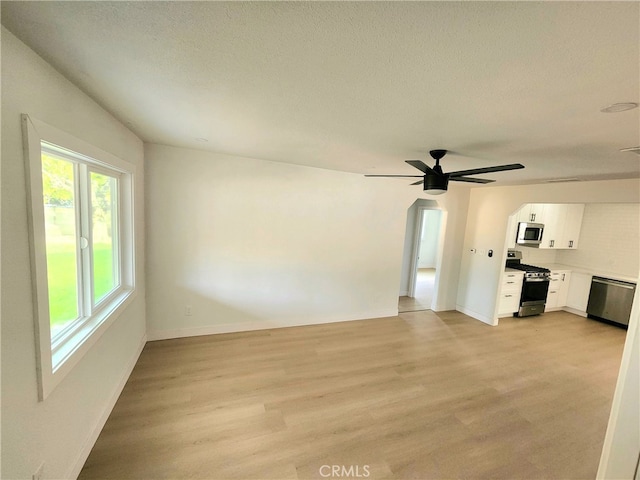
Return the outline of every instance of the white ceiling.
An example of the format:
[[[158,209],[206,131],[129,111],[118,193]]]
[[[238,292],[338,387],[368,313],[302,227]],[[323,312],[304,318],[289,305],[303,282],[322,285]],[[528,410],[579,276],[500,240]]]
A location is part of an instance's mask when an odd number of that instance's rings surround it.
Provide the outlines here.
[[[599,109],[616,102],[640,102],[640,2],[48,2],[2,2],[2,24],[146,141],[358,173],[420,174],[403,160],[428,158],[429,149],[445,148],[458,153],[442,160],[445,171],[521,162],[526,169],[487,175],[502,184],[537,182],[566,177],[586,179],[640,177],[640,156],[618,149],[640,145],[640,109],[614,114],[601,113]]]

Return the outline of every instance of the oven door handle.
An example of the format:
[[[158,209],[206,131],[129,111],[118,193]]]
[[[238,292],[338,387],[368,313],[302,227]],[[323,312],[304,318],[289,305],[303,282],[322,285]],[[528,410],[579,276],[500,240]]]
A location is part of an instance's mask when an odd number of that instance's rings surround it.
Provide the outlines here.
[[[525,282],[547,282],[551,281],[547,278],[543,278],[541,277],[535,278],[535,277],[533,278],[525,278]]]

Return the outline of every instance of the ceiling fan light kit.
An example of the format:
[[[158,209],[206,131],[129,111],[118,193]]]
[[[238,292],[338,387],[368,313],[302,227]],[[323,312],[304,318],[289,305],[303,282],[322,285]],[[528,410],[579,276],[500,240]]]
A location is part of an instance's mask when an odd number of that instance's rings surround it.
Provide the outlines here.
[[[433,168],[428,166],[420,160],[406,160],[406,162],[424,173],[421,180],[413,183],[410,185],[417,185],[422,184],[425,193],[435,195],[444,194],[447,190],[449,181],[457,181],[482,184],[494,182],[495,180],[475,178],[467,176],[478,174],[520,169],[525,167],[520,164],[512,164],[457,171],[454,172],[444,173],[439,163],[440,160],[447,154],[447,150],[442,149],[430,150],[430,155],[437,162]],[[416,175],[364,175],[367,177],[392,177],[415,178],[421,177]]]
[[[445,176],[425,175],[423,182],[424,187],[423,188],[425,193],[434,195],[438,195],[442,194],[446,192],[448,187],[448,178]]]

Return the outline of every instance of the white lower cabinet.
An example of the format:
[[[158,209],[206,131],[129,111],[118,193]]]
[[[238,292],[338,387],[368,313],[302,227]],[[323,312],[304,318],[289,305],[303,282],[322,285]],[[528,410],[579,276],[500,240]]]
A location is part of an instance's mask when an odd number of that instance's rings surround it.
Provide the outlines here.
[[[567,295],[566,306],[586,314],[587,305],[590,291],[592,275],[583,273],[572,272]]]
[[[550,283],[545,307],[545,311],[560,310],[566,306],[581,312],[586,312],[591,283],[591,274],[573,272],[569,270],[550,270]],[[503,273],[498,306],[498,316],[502,317],[511,315],[518,310],[524,275],[524,272],[510,271]]]
[[[568,296],[571,272],[567,270],[551,270],[550,283],[546,302],[545,311],[562,308],[562,307],[566,306]]]
[[[504,316],[513,314],[513,313],[518,311],[521,291],[524,276],[524,272],[506,272],[503,274],[498,307],[498,315]]]

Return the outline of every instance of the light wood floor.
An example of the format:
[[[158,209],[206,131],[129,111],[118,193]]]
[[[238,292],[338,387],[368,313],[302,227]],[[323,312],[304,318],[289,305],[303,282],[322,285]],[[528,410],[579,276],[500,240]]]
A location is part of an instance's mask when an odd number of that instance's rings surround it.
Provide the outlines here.
[[[398,309],[400,313],[415,311],[426,310],[431,309],[435,279],[436,270],[432,268],[430,269],[422,268],[418,270],[416,277],[416,283],[415,296],[413,297],[403,296],[399,297]]]
[[[80,479],[252,479],[323,478],[318,470],[324,465],[358,466],[361,479],[366,470],[370,479],[537,479],[594,479],[597,469],[626,331],[561,311],[524,319],[502,318],[498,327],[491,327],[456,312],[421,311],[390,318],[163,341],[148,343],[81,473]]]

